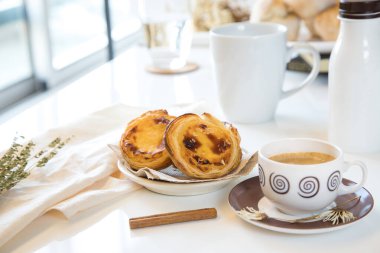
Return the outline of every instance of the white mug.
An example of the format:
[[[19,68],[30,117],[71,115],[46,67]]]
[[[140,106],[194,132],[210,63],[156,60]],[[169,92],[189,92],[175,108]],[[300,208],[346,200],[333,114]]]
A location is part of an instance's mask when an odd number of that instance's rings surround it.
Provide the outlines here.
[[[274,203],[277,208],[285,213],[294,215],[312,213],[320,211],[332,204],[338,195],[353,193],[361,188],[365,182],[367,177],[367,168],[361,161],[347,162],[343,161],[343,152],[339,147],[324,141],[314,139],[302,138],[294,138],[275,141],[264,146],[259,150],[258,155],[259,180],[264,196]],[[299,152],[316,152],[330,155],[336,158],[333,160],[315,164],[292,164],[279,162],[269,159],[274,155],[288,153],[297,153]],[[362,173],[361,181],[354,185],[347,186],[342,183],[343,174],[353,166],[361,169]]]
[[[285,26],[277,24],[267,23],[251,23],[245,22],[231,24],[215,28],[211,30],[211,46],[214,70],[218,91],[219,102],[226,117],[232,122],[247,123],[256,123],[268,121],[273,118],[279,101],[295,93],[315,80],[319,72],[320,59],[320,55],[314,48],[307,44],[297,44],[287,48],[287,30]],[[313,67],[311,72],[303,82],[295,88],[285,91],[283,89],[284,77],[286,64],[294,53],[301,51],[310,52],[313,56]]]

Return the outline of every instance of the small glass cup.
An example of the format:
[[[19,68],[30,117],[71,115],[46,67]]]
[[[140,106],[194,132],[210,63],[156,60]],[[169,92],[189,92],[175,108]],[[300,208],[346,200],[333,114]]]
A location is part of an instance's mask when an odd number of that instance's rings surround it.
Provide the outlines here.
[[[144,28],[145,34],[146,45],[150,54],[153,66],[160,69],[176,70],[185,66],[191,47],[193,31],[191,16],[191,10],[189,0],[139,0],[139,15]]]

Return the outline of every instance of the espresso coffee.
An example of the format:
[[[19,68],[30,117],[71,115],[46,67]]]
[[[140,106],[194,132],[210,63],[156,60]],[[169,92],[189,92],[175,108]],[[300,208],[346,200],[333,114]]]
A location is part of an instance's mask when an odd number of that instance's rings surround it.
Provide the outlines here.
[[[289,164],[305,165],[312,164],[318,164],[328,162],[333,160],[336,158],[333,156],[328,154],[316,152],[296,152],[292,153],[283,153],[272,156],[268,158],[270,159],[277,162]]]

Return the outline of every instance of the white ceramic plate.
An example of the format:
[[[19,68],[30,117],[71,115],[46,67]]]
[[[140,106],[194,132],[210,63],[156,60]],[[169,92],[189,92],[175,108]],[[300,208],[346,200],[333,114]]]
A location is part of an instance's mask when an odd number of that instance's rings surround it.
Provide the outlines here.
[[[321,53],[330,53],[334,47],[335,41],[306,41],[306,43],[308,43],[314,47]],[[209,33],[207,32],[195,32],[193,38],[193,46],[208,46],[209,44]],[[291,41],[287,43],[290,46],[296,43],[300,43],[297,41]]]
[[[173,183],[155,180],[152,180],[136,176],[132,173],[123,165],[121,161],[118,161],[117,165],[119,169],[126,177],[134,182],[143,186],[149,190],[158,193],[167,195],[184,196],[193,195],[197,195],[209,193],[220,189],[224,187],[236,178],[208,182],[194,183]]]
[[[335,41],[304,41],[306,42],[298,41],[290,41],[289,43],[288,41],[288,46],[295,45],[293,44],[300,43],[307,43],[314,47],[315,49],[321,53],[331,53],[332,50],[335,44]]]

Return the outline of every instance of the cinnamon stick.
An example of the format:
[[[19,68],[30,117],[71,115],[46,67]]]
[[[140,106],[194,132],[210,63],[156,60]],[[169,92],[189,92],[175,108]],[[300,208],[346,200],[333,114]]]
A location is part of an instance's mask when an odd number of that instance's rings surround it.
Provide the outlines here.
[[[203,209],[192,210],[158,214],[147,216],[132,218],[129,220],[130,228],[133,229],[146,227],[162,225],[175,223],[191,221],[207,219],[216,218],[217,216],[217,212],[215,208],[205,208]]]

